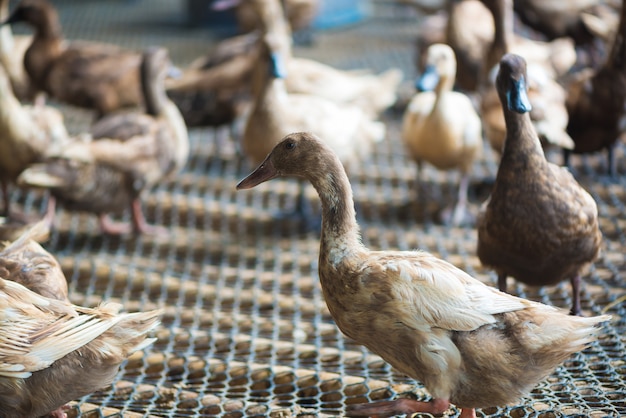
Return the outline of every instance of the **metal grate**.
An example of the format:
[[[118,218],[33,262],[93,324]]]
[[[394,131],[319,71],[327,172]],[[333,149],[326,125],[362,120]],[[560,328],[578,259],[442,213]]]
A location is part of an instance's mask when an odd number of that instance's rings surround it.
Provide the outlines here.
[[[113,386],[75,402],[68,415],[88,417],[297,416],[340,416],[346,404],[400,396],[429,397],[420,384],[394,372],[386,363],[340,334],[324,304],[317,277],[318,234],[300,230],[296,224],[271,218],[278,208],[293,205],[298,186],[290,180],[276,181],[247,192],[235,192],[235,183],[251,170],[236,153],[234,144],[224,129],[194,129],[190,131],[192,155],[184,172],[171,182],[162,184],[148,195],[145,205],[149,221],[169,227],[173,239],[100,237],[94,217],[60,211],[56,227],[46,247],[59,258],[69,282],[71,301],[90,307],[105,299],[121,302],[128,311],[166,308],[156,343],[124,364]],[[436,223],[434,213],[455,195],[457,175],[426,168],[423,196],[416,200],[415,165],[406,158],[399,136],[400,114],[385,114],[389,135],[366,163],[350,172],[364,243],[371,248],[410,250],[419,247],[447,260],[481,280],[493,284],[496,276],[482,267],[475,254],[476,232],[471,228],[447,228]],[[516,406],[478,410],[479,417],[614,417],[626,415],[626,303],[610,309],[613,319],[597,343],[569,360]],[[182,0],[88,1],[57,0],[67,38],[106,40],[134,48],[160,43],[169,47],[175,62],[184,65],[207,50],[215,39],[210,28],[186,28]],[[361,25],[315,34],[315,45],[297,49],[297,55],[312,57],[342,68],[370,67],[380,71],[393,65],[403,68],[408,79],[414,76],[413,58],[418,19],[407,9],[379,0],[375,2],[375,16]],[[603,254],[586,276],[581,298],[586,315],[595,314],[625,292],[626,200],[626,166],[623,143],[617,149],[619,179],[615,182],[606,181],[604,155],[574,157],[575,175],[598,202],[605,241]],[[567,283],[535,290],[518,284],[515,289],[518,295],[569,309],[571,291]],[[476,210],[488,193],[481,180],[494,176],[497,168],[495,157],[486,146],[484,159],[476,164],[471,197],[472,208]],[[32,214],[43,210],[42,196],[34,192],[15,192],[14,199]],[[65,107],[69,131],[76,133],[88,127],[90,113]]]

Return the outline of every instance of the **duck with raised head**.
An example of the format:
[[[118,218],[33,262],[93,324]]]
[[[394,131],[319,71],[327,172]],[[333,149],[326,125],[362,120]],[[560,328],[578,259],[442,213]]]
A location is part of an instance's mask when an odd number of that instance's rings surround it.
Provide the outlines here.
[[[2,24],[11,24],[23,21],[35,28],[34,39],[24,54],[24,67],[35,89],[46,93],[59,101],[80,107],[94,109],[98,117],[125,107],[133,107],[141,104],[141,95],[139,67],[141,62],[141,54],[110,44],[74,41],[68,42],[64,39],[57,11],[48,0],[21,0],[8,18]]]
[[[316,95],[292,94],[287,92],[285,82],[286,72],[284,62],[284,56],[274,37],[267,35],[263,37],[263,48],[260,59],[255,70],[254,88],[255,94],[252,107],[245,126],[240,149],[252,165],[260,163],[276,144],[276,139],[296,130],[309,130],[328,138],[329,146],[337,153],[344,164],[356,163],[370,154],[375,142],[383,140],[385,133],[385,126],[381,121],[372,121],[360,107],[348,105],[341,105]],[[301,191],[298,198],[296,215],[310,221],[310,216],[306,212],[308,205]]]
[[[427,162],[442,170],[459,169],[461,173],[458,196],[454,209],[444,216],[447,223],[459,225],[467,221],[467,197],[469,182],[469,176],[475,160],[481,155],[483,146],[481,121],[469,98],[462,93],[452,91],[456,72],[456,63],[454,51],[447,44],[435,44],[428,47],[425,71],[417,82],[421,90],[428,90],[416,94],[405,110],[402,127],[402,138],[411,157],[417,162],[418,182],[423,162]]]
[[[399,371],[423,383],[432,396],[430,402],[402,399],[350,406],[346,416],[388,416],[423,412],[437,415],[445,412],[452,403],[462,409],[461,418],[476,417],[475,408],[500,406],[515,402],[551,373],[563,361],[589,344],[599,331],[598,324],[610,318],[606,316],[587,318],[567,315],[556,308],[510,295],[488,286],[447,262],[423,251],[372,251],[362,244],[356,219],[350,183],[340,160],[326,143],[311,133],[293,133],[282,139],[257,169],[238,183],[237,189],[248,189],[276,177],[299,176],[311,182],[321,198],[322,212],[319,264],[319,277],[325,301],[333,318],[342,332],[381,357]]]
[[[548,43],[531,40],[514,34],[513,29],[513,0],[482,0],[492,13],[495,26],[495,35],[491,46],[486,53],[481,92],[480,111],[486,138],[496,152],[501,153],[505,135],[505,124],[497,92],[493,80],[494,71],[502,56],[507,53],[515,53],[525,57],[529,66],[527,83],[529,90],[529,98],[533,108],[531,116],[543,145],[563,148],[573,148],[573,141],[566,131],[568,117],[565,105],[566,94],[563,88],[556,80],[560,75],[567,73],[576,60],[576,54],[571,40],[561,38]]]
[[[607,149],[608,172],[611,177],[615,177],[616,173],[614,151],[615,145],[626,128],[626,108],[624,104],[626,100],[626,1],[622,1],[622,8],[618,27],[609,53],[603,65],[595,71],[587,71],[581,74],[576,81],[568,87],[569,94],[566,102],[569,115],[568,132],[573,139],[575,145],[573,150],[564,150],[565,164],[569,164],[570,153],[591,153]]]
[[[0,62],[4,67],[8,75],[15,95],[21,102],[32,101],[35,95],[35,90],[24,67],[24,56],[27,49],[32,42],[32,35],[14,35],[10,25],[0,25]],[[0,22],[4,22],[9,16],[9,0],[0,0]]]
[[[599,254],[602,241],[596,202],[576,181],[567,169],[548,162],[529,116],[530,106],[526,91],[526,63],[522,57],[508,53],[502,59],[496,83],[506,122],[506,136],[504,148],[491,196],[483,206],[478,219],[478,239],[477,254],[483,265],[493,268],[497,273],[499,290],[506,291],[506,277],[511,276],[524,283],[535,286],[552,285],[566,279],[570,280],[573,292],[571,314],[581,315],[580,295],[581,273]]]
[[[131,225],[113,223],[108,215],[130,207],[132,218],[132,230],[137,233],[161,233],[161,229],[147,224],[141,209],[141,194],[158,183],[181,170],[185,164],[189,153],[189,144],[186,126],[178,109],[168,98],[164,89],[164,80],[172,68],[167,50],[160,48],[151,48],[144,52],[141,68],[145,107],[145,112],[122,112],[106,116],[93,125],[87,138],[78,139],[44,162],[31,166],[20,175],[18,182],[26,186],[49,189],[53,197],[48,209],[49,221],[53,217],[55,200],[59,200],[69,209],[90,212],[98,215],[103,233],[119,234],[131,231]]]
[[[84,308],[38,294],[17,283],[0,277],[0,378],[0,416],[8,418],[34,418],[49,414],[56,417],[65,417],[66,402],[78,399],[111,384],[121,364],[129,355],[149,345],[156,340],[146,335],[159,324],[160,310],[141,313],[120,313],[120,305],[113,303],[104,303],[96,308]]]
[[[457,63],[457,72],[455,82],[455,88],[467,93],[476,92],[480,84],[486,54],[494,38],[494,25],[493,18],[490,12],[480,0],[448,0],[444,11],[425,17],[421,24],[418,32],[417,47],[418,54],[417,67],[420,72],[424,71],[428,47],[437,43],[444,43],[449,45],[454,51]]]
[[[2,193],[3,207],[1,215],[7,219],[9,224],[13,225],[26,223],[23,215],[11,210],[10,199],[10,188],[16,181],[21,172],[31,164],[43,160],[47,154],[69,143],[69,136],[65,127],[63,115],[57,108],[41,105],[22,105],[13,92],[9,77],[4,67],[0,64],[0,185]]]
[[[360,70],[344,71],[314,60],[293,56],[291,31],[282,11],[280,0],[249,0],[254,7],[262,23],[262,33],[269,34],[275,38],[275,42],[280,48],[286,70],[285,84],[288,92],[293,93],[319,96],[332,101],[340,105],[354,105],[359,107],[372,118],[378,118],[380,114],[395,103],[397,98],[397,89],[403,77],[402,71],[397,68],[390,68],[379,74],[374,74],[369,70]]]

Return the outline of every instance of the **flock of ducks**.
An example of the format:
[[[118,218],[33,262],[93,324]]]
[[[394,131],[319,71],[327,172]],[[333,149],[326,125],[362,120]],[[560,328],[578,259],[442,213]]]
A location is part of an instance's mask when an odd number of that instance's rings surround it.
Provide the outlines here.
[[[547,161],[543,148],[554,145],[563,149],[566,164],[570,154],[608,150],[608,175],[616,175],[613,148],[624,129],[626,90],[626,0],[607,42],[599,48],[580,9],[570,14],[552,8],[549,20],[536,18],[537,10],[551,2],[518,1],[506,0],[459,0],[432,7],[446,10],[445,24],[425,22],[443,29],[420,38],[419,88],[404,110],[401,138],[420,175],[425,161],[440,170],[460,170],[458,200],[443,211],[443,222],[458,226],[474,221],[467,204],[472,168],[482,152],[485,137],[501,158],[491,194],[476,216],[479,261],[497,273],[499,290],[480,282],[444,260],[422,251],[373,251],[362,245],[348,173],[349,168],[364,161],[387,133],[380,115],[396,102],[403,74],[395,68],[376,75],[368,71],[345,71],[293,55],[291,30],[305,27],[316,11],[317,1],[219,0],[214,7],[236,7],[241,27],[251,32],[227,40],[176,75],[166,49],[156,47],[137,52],[106,44],[65,40],[56,10],[48,0],[21,0],[9,16],[7,0],[0,0],[0,180],[3,202],[2,215],[12,222],[28,222],[10,206],[11,186],[45,189],[49,194],[47,210],[42,220],[0,251],[0,415],[10,417],[64,416],[64,404],[110,384],[124,358],[154,341],[147,335],[158,325],[160,312],[120,313],[121,306],[107,302],[94,309],[70,304],[66,280],[56,259],[38,244],[53,225],[56,205],[97,215],[102,233],[168,234],[163,228],[146,223],[140,199],[150,188],[183,170],[189,154],[188,126],[231,126],[245,160],[256,169],[236,186],[244,190],[278,177],[297,177],[317,189],[322,208],[319,273],[324,299],[341,332],[380,356],[399,371],[422,382],[433,396],[430,402],[403,399],[350,406],[345,413],[352,416],[386,416],[424,412],[440,415],[455,403],[464,418],[476,417],[475,409],[510,404],[526,394],[562,362],[594,340],[607,316],[583,317],[580,301],[581,274],[598,257],[602,241],[596,203],[566,168]],[[556,308],[506,294],[508,276],[530,285],[550,285],[568,279],[573,293],[570,316]],[[46,105],[47,99],[94,110],[94,121],[88,131],[69,135],[58,108]],[[532,41],[514,33],[514,12],[551,41]],[[34,36],[14,37],[8,25],[23,21],[34,28]],[[114,222],[110,217],[127,209],[131,214],[131,225]],[[582,55],[593,64],[575,73],[576,63]],[[549,30],[540,28],[562,16],[566,22]],[[300,216],[310,216],[301,193]],[[473,25],[462,24],[471,15]]]

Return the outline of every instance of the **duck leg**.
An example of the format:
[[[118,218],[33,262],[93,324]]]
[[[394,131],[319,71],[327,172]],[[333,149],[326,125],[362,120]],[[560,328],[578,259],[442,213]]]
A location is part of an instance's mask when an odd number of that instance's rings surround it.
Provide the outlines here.
[[[141,202],[139,198],[134,198],[131,204],[131,210],[133,231],[138,234],[154,235],[158,235],[162,236],[167,235],[167,229],[160,226],[156,226],[148,224],[143,213],[141,206]]]
[[[446,225],[459,226],[472,222],[471,215],[467,208],[469,181],[470,179],[468,173],[463,173],[460,180],[456,204],[452,207],[449,207],[444,210],[441,215],[442,220]]]
[[[577,275],[571,278],[570,281],[572,289],[572,300],[573,298],[572,307],[570,313],[571,315],[582,316],[581,311],[580,291],[581,281],[581,277],[578,273]]]
[[[505,274],[498,274],[498,289],[503,292],[507,292],[507,275]]]
[[[4,205],[3,209],[2,216],[9,218],[10,212],[10,200],[8,190],[8,185],[5,181],[1,181],[0,184],[2,194],[3,204]]]
[[[98,215],[100,228],[103,233],[111,235],[120,235],[128,233],[131,231],[131,226],[126,223],[116,222],[112,221],[108,214],[103,213]]]
[[[440,399],[434,399],[429,402],[418,401],[410,399],[402,398],[391,401],[385,401],[360,404],[350,405],[346,411],[346,416],[360,416],[383,417],[387,417],[404,414],[410,416],[416,413],[427,413],[435,415],[440,415],[448,409],[450,404],[448,400]],[[464,418],[469,418],[473,415],[465,415]]]

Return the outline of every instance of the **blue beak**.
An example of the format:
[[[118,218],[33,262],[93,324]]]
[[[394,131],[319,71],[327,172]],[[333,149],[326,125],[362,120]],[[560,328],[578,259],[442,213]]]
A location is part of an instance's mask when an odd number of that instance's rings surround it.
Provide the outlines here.
[[[507,92],[506,96],[508,109],[516,112],[521,114],[528,112],[532,109],[527,93],[525,79],[523,76],[518,81],[514,81],[513,85]]]
[[[415,86],[418,91],[433,91],[436,87],[438,83],[440,78],[434,66],[428,64],[422,74],[416,82]]]
[[[274,52],[270,54],[270,75],[275,78],[285,78],[287,74],[285,62],[281,54]]]

